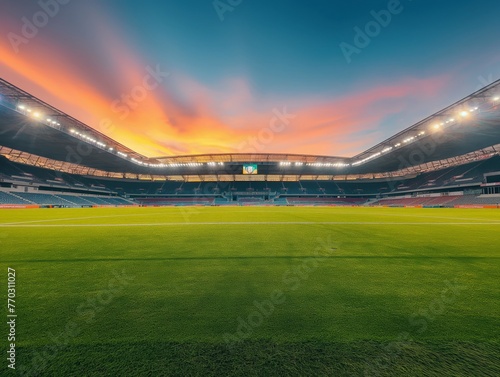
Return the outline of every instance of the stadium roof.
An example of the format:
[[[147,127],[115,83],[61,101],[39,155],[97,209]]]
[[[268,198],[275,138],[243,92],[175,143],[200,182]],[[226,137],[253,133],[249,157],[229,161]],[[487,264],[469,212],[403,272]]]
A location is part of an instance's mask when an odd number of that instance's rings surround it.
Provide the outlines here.
[[[396,171],[413,166],[453,157],[500,144],[500,80],[493,83],[402,131],[379,144],[353,157],[343,157],[288,154],[237,153],[221,154],[212,154],[148,158],[132,150],[0,78],[0,145],[38,156],[110,172],[165,175],[174,174],[241,174],[241,165],[245,163],[259,163],[261,167],[259,174],[360,174]]]

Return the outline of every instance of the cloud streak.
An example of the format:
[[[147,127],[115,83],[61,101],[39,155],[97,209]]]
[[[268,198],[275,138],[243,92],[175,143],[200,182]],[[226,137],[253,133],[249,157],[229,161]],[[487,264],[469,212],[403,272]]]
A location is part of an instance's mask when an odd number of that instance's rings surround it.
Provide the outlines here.
[[[158,62],[146,62],[139,58],[140,54],[124,44],[119,37],[120,31],[107,20],[88,10],[93,17],[93,33],[101,39],[90,46],[82,45],[81,49],[74,49],[70,42],[56,42],[42,35],[20,54],[16,54],[6,43],[0,44],[0,74],[25,90],[133,149],[147,156],[239,152],[238,147],[246,140],[257,135],[263,128],[268,127],[273,115],[273,109],[285,107],[296,116],[261,152],[272,153],[297,153],[352,156],[389,136],[385,122],[387,118],[408,111],[416,101],[428,102],[440,95],[450,78],[446,75],[421,79],[405,78],[391,84],[379,83],[336,96],[303,97],[295,93],[277,98],[253,91],[251,77],[222,77],[216,85],[207,85],[177,69],[172,70],[170,76],[124,117],[113,109],[112,104],[141,82],[146,66],[161,65],[164,70],[170,68]],[[103,119],[111,119],[113,127],[102,127]],[[402,123],[401,129],[411,125]]]

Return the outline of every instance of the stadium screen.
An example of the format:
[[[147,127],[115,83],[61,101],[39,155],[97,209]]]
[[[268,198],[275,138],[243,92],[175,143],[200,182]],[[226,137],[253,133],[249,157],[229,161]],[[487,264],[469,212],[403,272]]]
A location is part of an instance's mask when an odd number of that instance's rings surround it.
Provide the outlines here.
[[[244,164],[243,167],[243,174],[258,174],[258,169],[257,164]]]

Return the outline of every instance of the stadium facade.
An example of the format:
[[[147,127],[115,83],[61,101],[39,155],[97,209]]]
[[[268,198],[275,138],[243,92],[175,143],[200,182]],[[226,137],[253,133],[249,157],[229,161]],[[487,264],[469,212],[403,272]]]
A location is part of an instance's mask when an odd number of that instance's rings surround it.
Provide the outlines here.
[[[332,205],[497,206],[500,200],[500,80],[491,84],[353,157],[323,156],[292,154],[234,153],[158,157],[149,159],[4,80],[0,81],[0,205],[7,207],[30,206],[61,206],[66,207],[132,205]]]

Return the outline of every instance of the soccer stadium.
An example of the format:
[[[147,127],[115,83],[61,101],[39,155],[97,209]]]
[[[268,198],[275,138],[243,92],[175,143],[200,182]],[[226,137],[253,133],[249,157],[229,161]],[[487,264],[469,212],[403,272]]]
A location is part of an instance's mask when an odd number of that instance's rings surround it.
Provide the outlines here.
[[[171,153],[155,156],[146,134],[135,134],[136,144],[128,144],[118,123],[83,121],[65,102],[92,114],[93,108],[78,104],[69,85],[63,103],[11,75],[0,79],[0,250],[2,270],[2,376],[500,376],[500,80],[485,82],[433,112],[424,113],[414,122],[398,125],[396,130],[351,154],[303,153],[298,143],[290,146],[287,154],[277,147],[290,122],[301,117],[285,107],[276,106],[250,139],[232,149],[203,153]],[[218,9],[214,1],[215,17],[243,17],[245,2],[231,2]],[[184,144],[197,143],[187,136]],[[354,140],[363,134],[352,131]]]
[[[25,207],[69,208],[135,206],[148,207],[171,206],[326,206],[496,208],[500,205],[500,80],[478,91],[396,134],[352,158],[291,154],[233,153],[147,158],[3,80],[0,84],[2,99],[1,126],[2,207]]]

